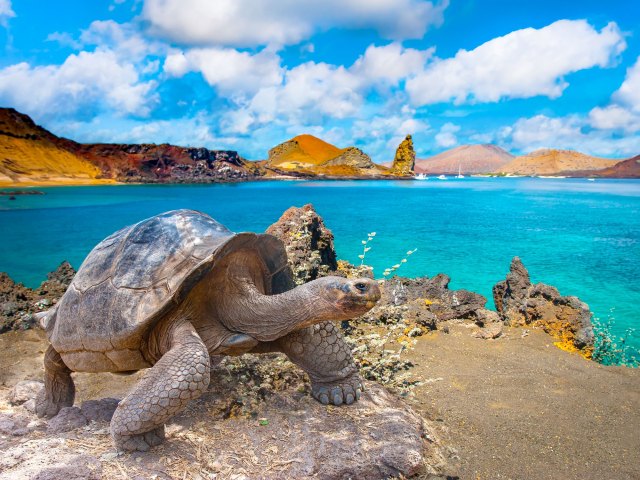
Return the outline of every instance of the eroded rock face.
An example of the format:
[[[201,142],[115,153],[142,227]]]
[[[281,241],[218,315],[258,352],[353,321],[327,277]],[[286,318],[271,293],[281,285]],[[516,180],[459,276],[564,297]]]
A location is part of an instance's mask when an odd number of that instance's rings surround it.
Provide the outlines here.
[[[332,273],[338,268],[332,233],[326,226],[311,204],[307,204],[300,208],[292,207],[285,211],[278,221],[271,225],[266,232],[277,237],[284,242],[290,267],[292,271],[295,283],[299,285]]]
[[[15,283],[5,272],[0,272],[0,333],[15,330],[28,329],[35,325],[34,313],[46,310],[56,303],[66,290],[76,272],[69,263],[64,260],[55,271],[48,274],[47,279],[37,289],[30,289],[19,283]]]
[[[505,324],[513,326],[528,325],[541,328],[560,341],[558,346],[570,350],[580,350],[585,356],[590,357],[593,348],[594,336],[589,307],[575,296],[562,296],[556,288],[542,283],[533,285],[530,280],[528,272],[518,257],[514,257],[511,263],[510,270],[505,280],[500,282],[493,287],[493,296],[498,313]]]
[[[376,167],[369,156],[359,149],[355,147],[348,147],[337,157],[325,163],[325,166],[348,166],[360,169],[373,169]]]
[[[395,174],[402,175],[413,175],[416,156],[411,135],[407,135],[405,139],[400,144],[396,151],[392,166],[392,170]]]

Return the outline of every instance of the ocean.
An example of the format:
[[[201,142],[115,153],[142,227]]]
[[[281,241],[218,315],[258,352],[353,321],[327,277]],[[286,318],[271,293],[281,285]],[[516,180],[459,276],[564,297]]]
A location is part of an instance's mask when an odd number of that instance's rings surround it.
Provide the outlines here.
[[[205,185],[133,185],[36,188],[46,194],[18,196],[15,200],[0,196],[0,270],[28,286],[36,286],[65,259],[77,269],[92,247],[116,229],[171,209],[188,208],[206,212],[232,230],[262,232],[289,207],[312,203],[334,234],[338,257],[359,265],[367,234],[375,232],[365,259],[380,279],[385,269],[400,263],[399,275],[413,277],[445,273],[451,277],[450,289],[465,288],[486,296],[492,308],[491,287],[506,276],[512,256],[520,256],[533,281],[555,285],[563,295],[574,295],[588,303],[598,320],[608,324],[613,335],[627,338],[626,345],[634,351],[640,351],[640,180],[609,180],[471,177],[462,179],[415,181],[274,181]],[[412,256],[405,255],[411,249],[418,249]]]

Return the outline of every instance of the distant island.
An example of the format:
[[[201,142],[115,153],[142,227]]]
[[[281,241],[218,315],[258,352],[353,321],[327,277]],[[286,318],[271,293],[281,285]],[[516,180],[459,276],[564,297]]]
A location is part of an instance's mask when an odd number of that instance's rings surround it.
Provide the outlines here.
[[[266,160],[253,161],[242,158],[237,151],[178,146],[167,144],[84,144],[60,137],[39,126],[28,116],[10,108],[0,108],[0,186],[65,185],[129,183],[203,183],[232,182],[267,179],[310,178],[341,179],[411,179],[417,174],[460,174],[469,175],[640,178],[640,155],[626,160],[599,158],[568,150],[543,149],[517,157],[495,145],[463,145],[426,159],[417,159],[410,134],[400,144],[392,162],[377,164],[363,151],[353,146],[340,148],[308,134],[299,135],[270,149]]]

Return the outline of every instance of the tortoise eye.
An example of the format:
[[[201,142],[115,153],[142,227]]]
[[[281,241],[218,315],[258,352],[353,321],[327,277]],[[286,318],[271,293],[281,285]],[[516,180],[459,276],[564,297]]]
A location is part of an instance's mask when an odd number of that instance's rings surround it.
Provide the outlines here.
[[[366,284],[362,282],[359,282],[355,284],[355,288],[361,292],[363,292],[363,293],[367,290],[367,286]]]

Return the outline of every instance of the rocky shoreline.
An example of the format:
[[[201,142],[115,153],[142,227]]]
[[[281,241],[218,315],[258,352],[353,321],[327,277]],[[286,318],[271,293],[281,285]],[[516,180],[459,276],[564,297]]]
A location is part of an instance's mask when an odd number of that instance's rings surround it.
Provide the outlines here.
[[[125,378],[106,374],[76,374],[78,402],[48,422],[35,418],[32,399],[42,386],[42,356],[47,343],[33,315],[54,305],[76,272],[64,261],[37,289],[29,289],[0,274],[0,291],[0,359],[11,367],[0,373],[0,446],[5,452],[0,468],[14,478],[215,478],[424,478],[559,478],[539,468],[549,461],[549,453],[537,454],[536,445],[546,442],[544,429],[572,438],[587,434],[588,426],[571,416],[581,409],[588,417],[608,405],[617,416],[598,423],[603,442],[633,442],[634,423],[624,422],[622,411],[633,410],[639,399],[632,392],[637,370],[602,366],[592,360],[594,337],[588,307],[575,297],[562,297],[553,286],[532,283],[520,259],[514,258],[505,279],[494,286],[493,294],[497,312],[486,308],[487,298],[467,290],[451,290],[447,274],[418,278],[394,277],[380,282],[384,294],[378,305],[361,318],[341,324],[368,390],[355,408],[324,408],[311,399],[308,378],[279,354],[226,358],[216,369],[210,390],[166,427],[171,440],[150,453],[117,455],[108,436],[108,422],[118,401],[139,378],[140,373]],[[336,258],[332,233],[311,205],[288,209],[267,232],[284,240],[293,280],[299,284],[325,275],[372,276],[370,266],[357,267]],[[566,473],[562,478],[600,478],[603,472],[640,472],[640,466],[624,464],[625,448],[615,448],[610,459],[594,460],[589,471],[574,466],[594,457],[592,446],[600,442],[566,441],[554,447],[559,455],[569,451],[577,458],[555,468]],[[531,464],[490,453],[517,440],[522,428],[526,439],[518,449],[531,457]],[[530,401],[540,410],[551,404],[557,411],[521,424]],[[553,391],[521,385],[523,377],[530,383],[555,384]],[[609,403],[610,385],[616,384],[616,404]],[[588,389],[594,398],[579,398]],[[578,397],[566,399],[566,388]],[[473,435],[480,428],[483,439]]]

